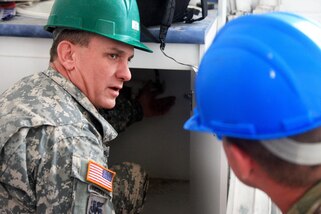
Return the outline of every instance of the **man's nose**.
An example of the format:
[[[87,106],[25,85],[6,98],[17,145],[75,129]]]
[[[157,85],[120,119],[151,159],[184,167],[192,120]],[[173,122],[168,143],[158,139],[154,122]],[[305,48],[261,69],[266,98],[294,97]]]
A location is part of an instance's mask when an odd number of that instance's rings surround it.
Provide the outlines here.
[[[128,62],[125,62],[121,64],[118,69],[117,74],[116,74],[118,78],[122,79],[124,81],[129,81],[131,78],[132,77],[131,72],[129,68]]]

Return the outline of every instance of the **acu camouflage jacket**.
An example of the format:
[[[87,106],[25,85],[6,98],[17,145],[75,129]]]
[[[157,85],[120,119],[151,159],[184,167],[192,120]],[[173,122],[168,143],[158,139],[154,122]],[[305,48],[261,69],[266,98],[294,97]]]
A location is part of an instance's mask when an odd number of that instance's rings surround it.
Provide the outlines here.
[[[94,212],[113,213],[111,201],[111,192],[100,189],[86,180],[87,167],[88,161],[92,160],[107,168],[107,160],[109,148],[108,142],[115,138],[117,134],[113,127],[107,122],[78,88],[54,70],[48,69],[47,71],[29,76],[24,78],[2,94],[0,98],[0,194],[0,211],[6,213],[89,213]],[[105,112],[107,117],[109,112]]]

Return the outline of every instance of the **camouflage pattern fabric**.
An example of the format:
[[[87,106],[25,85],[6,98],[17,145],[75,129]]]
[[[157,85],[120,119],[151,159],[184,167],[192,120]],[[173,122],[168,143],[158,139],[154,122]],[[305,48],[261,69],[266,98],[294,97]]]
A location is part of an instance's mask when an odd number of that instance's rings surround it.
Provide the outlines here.
[[[111,169],[116,172],[116,174],[113,189],[114,187],[113,198],[113,203],[117,214],[138,214],[142,212],[145,200],[149,182],[147,173],[137,164],[133,163],[125,162],[118,165],[111,166]]]
[[[0,213],[114,213],[113,206],[111,202],[112,193],[100,188],[85,179],[88,161],[92,160],[107,168],[107,159],[109,147],[109,141],[115,138],[117,134],[111,125],[102,117],[91,103],[78,88],[54,70],[48,69],[47,71],[24,78],[2,94],[0,98],[0,183]]]
[[[144,171],[140,165],[133,163],[125,162],[120,164],[111,166],[111,169],[116,172],[116,176],[114,180],[113,193],[113,203],[117,214],[138,214],[142,212],[143,206],[145,201],[145,197],[147,193],[148,185],[148,174]],[[110,110],[104,109],[99,110],[100,114],[113,126],[118,133],[123,131],[129,126],[135,122],[142,120],[143,116],[142,108],[136,100],[131,98],[130,89],[125,87],[122,90],[119,97],[117,99],[115,108]]]
[[[102,116],[113,126],[115,130],[119,133],[123,131],[129,126],[134,123],[143,119],[143,113],[141,105],[134,99],[132,99],[131,94],[130,88],[126,87],[124,87],[121,91],[120,95],[117,97],[116,101],[116,105],[113,109],[107,110],[109,109],[100,109],[99,111]]]
[[[294,205],[292,207],[287,213],[288,214],[321,214],[321,181],[318,183],[312,188]]]

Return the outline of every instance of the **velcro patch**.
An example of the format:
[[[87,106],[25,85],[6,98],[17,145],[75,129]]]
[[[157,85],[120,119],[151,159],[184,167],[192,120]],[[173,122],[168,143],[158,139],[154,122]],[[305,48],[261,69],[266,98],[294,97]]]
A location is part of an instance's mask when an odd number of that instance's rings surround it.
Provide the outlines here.
[[[112,186],[114,178],[114,177],[116,173],[91,160],[88,163],[87,173],[86,180],[99,186],[102,188],[107,190],[111,192],[113,191]]]
[[[91,195],[88,200],[87,209],[87,214],[98,214],[107,213],[106,206],[106,199],[100,197],[95,195]]]

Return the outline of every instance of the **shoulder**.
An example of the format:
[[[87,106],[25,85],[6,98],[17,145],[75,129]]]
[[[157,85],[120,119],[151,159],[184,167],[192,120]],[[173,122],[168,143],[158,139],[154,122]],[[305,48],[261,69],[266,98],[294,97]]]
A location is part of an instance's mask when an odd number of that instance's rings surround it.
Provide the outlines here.
[[[73,99],[71,95],[66,92],[63,88],[56,84],[49,78],[41,73],[39,73],[22,79],[6,91],[0,98],[0,114],[1,118],[11,116],[11,120],[13,117],[17,120],[29,119],[30,125],[39,125],[44,124],[53,125],[57,125],[75,123],[82,119],[82,113],[80,112],[78,104]]]
[[[299,199],[292,207],[287,213],[288,214],[306,213],[310,214],[315,213],[321,213],[321,181],[319,181],[319,182],[305,193],[302,198]]]

